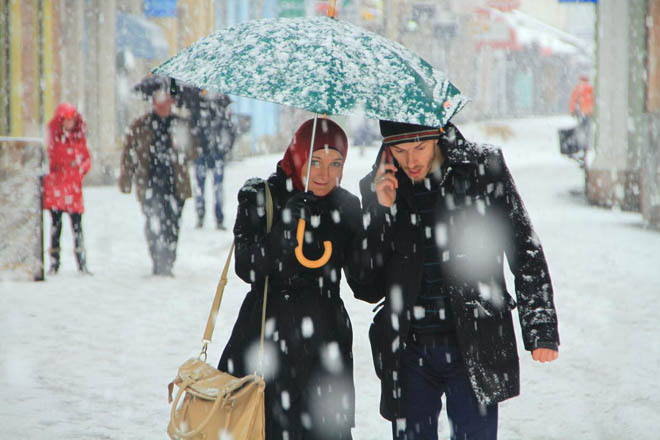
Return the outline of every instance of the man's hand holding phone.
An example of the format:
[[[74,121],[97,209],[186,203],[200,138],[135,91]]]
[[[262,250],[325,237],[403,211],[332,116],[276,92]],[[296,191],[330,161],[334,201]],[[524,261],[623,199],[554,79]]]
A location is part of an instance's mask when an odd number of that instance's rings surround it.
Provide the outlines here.
[[[394,204],[396,197],[396,190],[398,187],[398,181],[395,176],[397,169],[393,162],[392,154],[389,147],[386,147],[381,157],[380,163],[374,182],[374,188],[376,192],[379,204],[386,207],[390,207]]]

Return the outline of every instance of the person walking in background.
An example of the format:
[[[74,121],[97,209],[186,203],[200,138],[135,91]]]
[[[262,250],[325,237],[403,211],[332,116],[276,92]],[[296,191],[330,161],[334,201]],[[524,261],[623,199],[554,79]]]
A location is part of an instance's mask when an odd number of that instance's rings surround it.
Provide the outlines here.
[[[579,117],[591,117],[593,113],[594,97],[593,87],[590,83],[587,75],[580,75],[578,83],[576,84],[571,93],[569,106],[571,115]]]
[[[82,190],[82,180],[91,168],[90,156],[87,148],[85,132],[86,126],[81,115],[72,104],[63,102],[56,107],[55,115],[48,124],[46,141],[49,161],[49,173],[43,178],[43,208],[51,212],[51,229],[50,264],[49,274],[56,274],[60,267],[60,241],[63,213],[68,213],[71,221],[74,239],[74,250],[79,272],[90,274],[86,264],[86,253],[84,243],[82,225],[82,216],[84,209]]]
[[[236,134],[229,107],[230,99],[225,95],[211,97],[206,95],[190,106],[190,117],[194,126],[193,131],[199,142],[201,154],[197,159],[194,166],[196,182],[195,206],[197,214],[197,228],[203,228],[205,213],[205,185],[207,172],[210,171],[213,177],[214,211],[217,229],[225,230],[223,208],[223,185],[224,168],[228,153],[232,149]]]
[[[572,90],[570,98],[569,107],[571,115],[577,118],[577,125],[575,134],[577,143],[581,152],[580,157],[584,160],[584,155],[590,148],[592,142],[593,124],[592,120],[594,103],[594,93],[592,85],[590,84],[588,76],[583,74],[579,76],[579,81]]]
[[[191,189],[188,165],[198,156],[197,143],[191,132],[187,121],[172,112],[173,98],[166,89],[161,89],[153,94],[152,101],[153,111],[138,118],[132,123],[125,137],[122,150],[119,183],[120,192],[130,193],[133,181],[136,186],[136,194],[146,218],[145,232],[153,265],[152,274],[162,276],[173,276],[172,268],[175,260],[179,232],[180,220],[185,200],[191,196]]]
[[[517,304],[507,291],[503,270],[504,255],[515,278],[515,288],[524,345],[535,361],[548,362],[558,358],[559,335],[551,281],[543,250],[499,149],[468,142],[451,123],[442,128],[386,121],[381,121],[382,146],[372,171],[360,183],[367,228],[367,246],[373,257],[362,264],[375,269],[370,293],[366,294],[372,302],[382,301],[369,332],[376,372],[381,380],[381,414],[392,423],[393,439],[436,439],[442,396],[446,394],[447,410],[453,439],[492,440],[497,438],[498,403],[519,394],[519,365],[511,311]]]

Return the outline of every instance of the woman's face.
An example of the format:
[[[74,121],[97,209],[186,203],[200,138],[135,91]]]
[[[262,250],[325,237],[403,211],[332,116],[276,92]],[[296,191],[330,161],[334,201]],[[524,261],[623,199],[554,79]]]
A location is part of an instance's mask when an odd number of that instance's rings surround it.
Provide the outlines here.
[[[73,118],[66,118],[64,119],[63,120],[62,125],[65,130],[70,131],[72,130],[75,124],[75,119]]]
[[[311,172],[309,184],[309,189],[315,195],[319,197],[324,197],[340,184],[343,174],[344,158],[339,152],[333,149],[327,148],[314,151],[311,158]],[[302,168],[301,176],[303,184],[306,182],[307,174],[307,164]]]

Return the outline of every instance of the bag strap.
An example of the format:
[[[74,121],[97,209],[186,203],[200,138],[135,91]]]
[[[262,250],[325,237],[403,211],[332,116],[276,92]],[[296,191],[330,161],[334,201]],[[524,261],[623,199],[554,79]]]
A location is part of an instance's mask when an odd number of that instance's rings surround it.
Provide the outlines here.
[[[264,340],[266,312],[268,287],[269,281],[269,276],[266,275],[264,286],[264,295],[262,311],[259,357],[259,370],[263,379]],[[273,204],[272,197],[267,180],[266,180],[265,185],[267,225],[267,233],[270,233],[272,225],[273,215]]]
[[[203,346],[199,358],[205,362],[207,358],[207,349],[212,337],[215,326],[217,316],[225,287],[227,283],[227,276],[233,252],[236,244],[232,243],[221,277],[216,289],[216,292],[209,315],[202,342]],[[268,284],[269,277],[266,276],[264,287],[264,297],[261,324],[259,361],[259,369],[263,372],[264,342],[264,333]],[[273,204],[271,192],[267,181],[264,182],[266,201],[266,227],[268,234],[271,230],[273,217]]]
[[[196,428],[191,431],[184,432],[179,429],[184,415],[187,408],[182,408],[180,412],[180,418],[178,418],[176,412],[180,400],[187,387],[195,380],[190,380],[182,383],[178,391],[175,399],[171,406],[169,429],[175,434],[177,439],[189,439],[196,436],[205,428],[224,401],[222,394],[219,393],[211,409],[203,420]],[[189,401],[185,400],[183,404],[187,406]]]
[[[221,303],[224,289],[227,283],[227,275],[235,245],[233,241],[231,246],[221,277],[216,289],[216,292],[208,318],[202,342],[203,344],[202,350],[199,356],[200,360],[206,361],[208,344],[211,342],[218,311]]]

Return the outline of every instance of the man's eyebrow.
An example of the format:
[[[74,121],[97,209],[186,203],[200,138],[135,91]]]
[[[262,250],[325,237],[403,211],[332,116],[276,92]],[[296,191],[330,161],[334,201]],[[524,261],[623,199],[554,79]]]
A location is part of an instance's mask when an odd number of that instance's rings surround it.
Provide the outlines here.
[[[413,146],[412,148],[416,148],[423,144],[426,141],[421,141]],[[390,148],[398,150],[404,150],[396,145],[394,145],[390,147]]]

